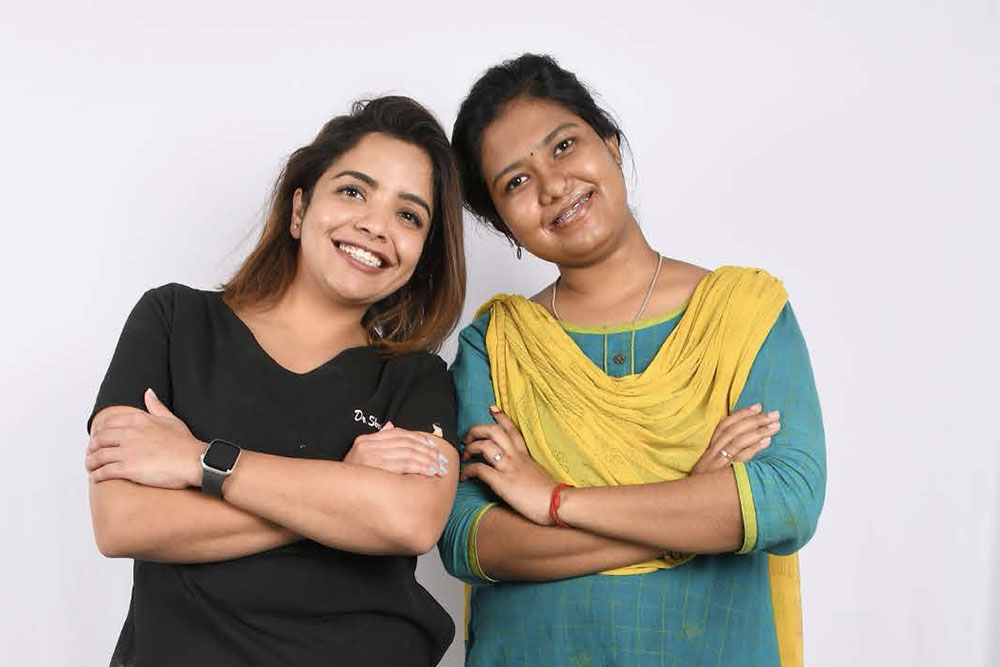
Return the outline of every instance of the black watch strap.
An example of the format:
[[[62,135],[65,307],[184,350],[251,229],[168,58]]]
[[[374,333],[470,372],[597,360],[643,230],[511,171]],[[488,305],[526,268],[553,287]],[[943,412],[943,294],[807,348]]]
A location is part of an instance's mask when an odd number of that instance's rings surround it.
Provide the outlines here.
[[[228,475],[222,474],[217,471],[203,468],[202,486],[201,487],[203,492],[220,497],[222,496],[222,487]]]
[[[203,492],[221,497],[223,485],[226,479],[231,473],[237,462],[242,450],[237,444],[221,439],[215,439],[210,442],[208,447],[201,458],[203,472],[201,488]]]

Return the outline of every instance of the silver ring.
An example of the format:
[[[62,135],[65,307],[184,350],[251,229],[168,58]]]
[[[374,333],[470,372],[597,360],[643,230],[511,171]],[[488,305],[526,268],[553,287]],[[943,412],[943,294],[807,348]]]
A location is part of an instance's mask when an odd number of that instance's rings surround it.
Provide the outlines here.
[[[493,462],[495,463],[499,463],[503,457],[503,453],[497,452],[492,457]]]
[[[725,449],[721,449],[719,454],[728,460],[732,460],[732,455],[728,453]]]

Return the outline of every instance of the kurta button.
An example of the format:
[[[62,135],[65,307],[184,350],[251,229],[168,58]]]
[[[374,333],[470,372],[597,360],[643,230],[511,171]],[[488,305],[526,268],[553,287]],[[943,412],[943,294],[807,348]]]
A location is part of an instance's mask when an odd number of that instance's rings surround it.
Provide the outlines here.
[[[617,353],[612,357],[613,362],[617,364],[621,364],[625,363],[626,359],[625,355],[621,353]]]
[[[300,443],[299,446],[300,451],[304,451],[307,449],[307,445],[304,443]]]

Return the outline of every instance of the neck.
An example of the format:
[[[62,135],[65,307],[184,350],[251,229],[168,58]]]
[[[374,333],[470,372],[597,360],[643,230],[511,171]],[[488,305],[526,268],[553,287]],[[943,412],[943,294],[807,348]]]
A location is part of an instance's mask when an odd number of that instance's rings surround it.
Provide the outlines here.
[[[630,224],[623,238],[611,252],[585,265],[575,266],[559,265],[560,276],[558,295],[560,299],[600,303],[609,302],[619,302],[637,293],[645,294],[648,289],[660,255],[651,248],[634,219],[630,218]]]
[[[327,343],[334,347],[347,347],[367,344],[367,335],[360,321],[369,305],[346,305],[333,300],[300,272],[276,304],[261,314],[282,327],[296,332],[299,338]]]

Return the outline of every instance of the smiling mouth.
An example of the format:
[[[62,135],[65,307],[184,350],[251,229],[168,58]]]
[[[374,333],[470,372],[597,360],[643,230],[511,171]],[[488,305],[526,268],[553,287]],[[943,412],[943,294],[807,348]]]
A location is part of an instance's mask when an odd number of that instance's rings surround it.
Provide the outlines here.
[[[344,242],[340,241],[333,241],[333,244],[337,249],[363,265],[373,268],[381,268],[389,263],[385,258],[362,247]]]
[[[556,227],[567,223],[577,218],[581,212],[585,211],[587,205],[595,192],[590,191],[576,198],[573,203],[551,222],[551,226]]]

